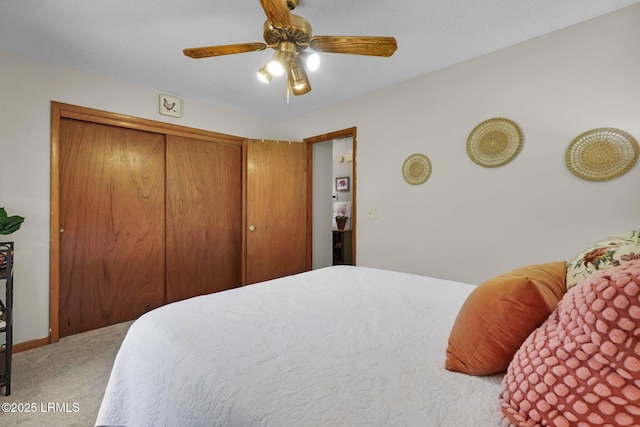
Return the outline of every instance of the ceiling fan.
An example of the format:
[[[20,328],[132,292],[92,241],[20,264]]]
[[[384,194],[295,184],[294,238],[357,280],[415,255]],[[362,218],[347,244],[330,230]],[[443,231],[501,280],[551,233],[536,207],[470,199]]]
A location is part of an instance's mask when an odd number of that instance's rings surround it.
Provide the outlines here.
[[[314,52],[323,52],[386,57],[392,56],[398,47],[394,37],[351,36],[313,36],[310,24],[301,17],[289,12],[299,5],[300,0],[259,0],[267,18],[263,26],[263,35],[265,43],[259,42],[203,47],[183,49],[183,53],[187,56],[196,59],[264,50],[268,47],[275,50],[273,57],[258,72],[258,77],[262,82],[269,83],[272,77],[288,73],[287,94],[291,91],[295,95],[303,95],[311,91],[311,86],[306,72],[316,70],[319,64],[319,56]]]

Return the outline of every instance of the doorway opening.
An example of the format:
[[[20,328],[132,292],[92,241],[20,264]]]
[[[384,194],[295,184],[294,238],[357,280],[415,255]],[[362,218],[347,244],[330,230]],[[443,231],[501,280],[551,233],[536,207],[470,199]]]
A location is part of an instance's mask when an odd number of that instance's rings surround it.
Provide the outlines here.
[[[356,194],[357,190],[356,171],[356,127],[304,139],[312,147],[308,150],[309,160],[309,185],[312,189],[309,210],[311,214],[310,252],[312,256],[312,270],[333,265],[356,265]],[[346,221],[343,225],[342,220]]]

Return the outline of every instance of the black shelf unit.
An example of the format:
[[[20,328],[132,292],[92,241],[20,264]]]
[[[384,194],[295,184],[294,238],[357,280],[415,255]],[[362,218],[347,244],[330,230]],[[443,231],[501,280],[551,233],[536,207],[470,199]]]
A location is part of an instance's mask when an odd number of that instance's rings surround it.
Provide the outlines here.
[[[337,230],[333,229],[333,265],[352,265],[352,257],[351,253],[352,249],[352,235],[351,230]]]
[[[11,392],[11,366],[12,356],[13,334],[12,312],[13,306],[13,266],[14,246],[14,242],[0,242],[0,285],[4,282],[6,292],[4,298],[0,294],[0,311],[2,311],[0,318],[5,323],[0,328],[0,388],[4,388],[5,396],[9,396]]]

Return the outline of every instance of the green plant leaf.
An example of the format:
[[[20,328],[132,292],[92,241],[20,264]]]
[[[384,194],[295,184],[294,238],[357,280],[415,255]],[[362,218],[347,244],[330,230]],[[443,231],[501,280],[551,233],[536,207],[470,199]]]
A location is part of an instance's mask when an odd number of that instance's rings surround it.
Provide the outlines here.
[[[8,216],[4,207],[0,207],[0,235],[7,235],[12,233],[18,230],[21,226],[25,219],[24,217],[18,215]]]

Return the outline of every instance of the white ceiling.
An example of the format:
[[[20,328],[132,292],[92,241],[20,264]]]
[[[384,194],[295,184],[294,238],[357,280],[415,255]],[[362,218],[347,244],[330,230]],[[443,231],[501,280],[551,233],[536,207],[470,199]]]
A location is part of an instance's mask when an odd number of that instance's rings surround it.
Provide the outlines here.
[[[271,50],[195,60],[183,56],[182,48],[262,41],[262,25],[266,18],[258,0],[49,0],[3,0],[0,4],[0,48],[84,71],[151,88],[163,93],[193,99],[279,121],[287,119],[481,55],[485,54],[638,2],[634,0],[394,0],[302,0],[294,12],[311,23],[314,35],[338,35],[395,36],[399,48],[391,58],[385,58],[323,53],[319,70],[309,75],[313,90],[308,95],[291,97],[287,105],[285,77],[275,78],[269,86],[257,81],[256,72],[272,54]]]

